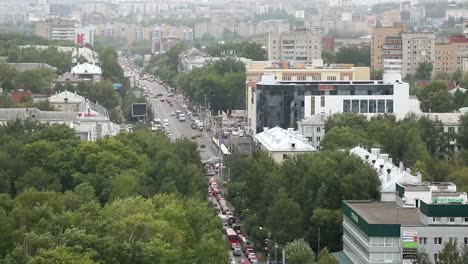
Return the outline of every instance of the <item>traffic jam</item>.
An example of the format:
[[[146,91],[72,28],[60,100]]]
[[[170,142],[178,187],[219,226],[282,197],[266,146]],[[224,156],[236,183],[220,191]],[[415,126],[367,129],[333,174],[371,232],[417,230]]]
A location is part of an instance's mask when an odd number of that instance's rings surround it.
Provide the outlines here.
[[[240,223],[237,218],[229,207],[219,188],[215,178],[210,176],[209,181],[209,190],[210,200],[213,204],[215,210],[222,222],[224,235],[230,246],[232,256],[234,256],[242,258],[236,263],[233,257],[231,257],[229,264],[249,264],[258,263],[257,256],[255,252],[253,242],[244,234],[242,234],[242,228]]]

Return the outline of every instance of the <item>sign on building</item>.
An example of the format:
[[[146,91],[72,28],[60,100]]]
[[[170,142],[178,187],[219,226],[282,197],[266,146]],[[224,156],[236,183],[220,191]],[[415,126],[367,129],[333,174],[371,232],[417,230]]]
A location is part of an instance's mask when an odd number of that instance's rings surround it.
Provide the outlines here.
[[[418,248],[418,235],[416,231],[403,231],[402,238],[402,254],[403,264],[412,264],[415,259],[417,258]]]
[[[145,103],[135,103],[133,104],[132,105],[132,117],[146,117],[147,115],[147,104]]]

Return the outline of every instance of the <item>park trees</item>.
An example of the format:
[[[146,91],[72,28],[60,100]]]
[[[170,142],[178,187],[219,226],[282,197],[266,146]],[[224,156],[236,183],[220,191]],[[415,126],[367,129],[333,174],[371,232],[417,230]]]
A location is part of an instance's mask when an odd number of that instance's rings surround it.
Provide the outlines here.
[[[219,221],[204,200],[205,184],[199,155],[194,144],[187,140],[171,143],[164,135],[142,130],[92,142],[79,142],[72,129],[61,125],[45,125],[30,121],[16,120],[0,127],[0,188],[3,193],[0,197],[0,263],[84,263],[187,263],[225,263],[228,259],[226,246],[222,239]]]

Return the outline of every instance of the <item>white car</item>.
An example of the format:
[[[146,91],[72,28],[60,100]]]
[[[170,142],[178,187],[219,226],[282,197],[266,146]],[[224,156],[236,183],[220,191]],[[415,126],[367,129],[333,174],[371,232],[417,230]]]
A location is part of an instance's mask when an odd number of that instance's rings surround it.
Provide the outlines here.
[[[163,119],[163,123],[168,123],[169,121],[169,119]]]
[[[172,113],[169,115],[174,116],[177,114],[175,112],[170,112]]]
[[[165,127],[169,127],[169,123],[166,122],[162,125]]]

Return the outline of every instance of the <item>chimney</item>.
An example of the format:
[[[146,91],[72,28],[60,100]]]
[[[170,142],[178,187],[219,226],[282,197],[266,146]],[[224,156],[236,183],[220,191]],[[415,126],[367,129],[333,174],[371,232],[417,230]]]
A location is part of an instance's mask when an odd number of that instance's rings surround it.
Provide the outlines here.
[[[380,154],[379,157],[384,161],[382,162],[387,163],[388,162],[389,154]]]
[[[402,162],[400,160],[399,164],[399,168],[402,172],[404,170],[404,166]]]

